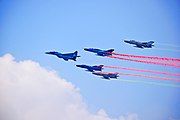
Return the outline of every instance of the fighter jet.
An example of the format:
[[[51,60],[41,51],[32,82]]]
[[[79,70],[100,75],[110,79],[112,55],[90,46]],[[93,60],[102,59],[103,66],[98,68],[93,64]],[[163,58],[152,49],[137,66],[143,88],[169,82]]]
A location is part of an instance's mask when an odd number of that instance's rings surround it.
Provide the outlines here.
[[[123,41],[130,44],[134,44],[135,46],[133,47],[142,48],[140,49],[147,48],[153,48],[151,47],[155,45],[153,45],[154,41],[145,42],[141,42],[133,40],[125,40]]]
[[[68,59],[76,61],[76,58],[81,56],[76,55],[79,53],[76,51],[73,53],[69,53],[63,54],[58,52],[52,51],[50,52],[45,52],[45,54],[55,55],[60,58],[62,58],[66,61],[70,60]]]
[[[114,72],[93,72],[92,74],[99,76],[101,76],[105,79],[111,80],[109,79],[111,78],[115,78],[116,80],[118,76],[119,77],[118,73]]]
[[[85,51],[87,51],[95,53],[100,56],[111,56],[113,51],[114,51],[114,49],[104,50],[93,48],[84,48]]]
[[[75,65],[78,67],[88,69],[86,70],[91,72],[98,71],[102,71],[104,65],[98,65],[100,66],[94,65],[96,66],[83,65]]]

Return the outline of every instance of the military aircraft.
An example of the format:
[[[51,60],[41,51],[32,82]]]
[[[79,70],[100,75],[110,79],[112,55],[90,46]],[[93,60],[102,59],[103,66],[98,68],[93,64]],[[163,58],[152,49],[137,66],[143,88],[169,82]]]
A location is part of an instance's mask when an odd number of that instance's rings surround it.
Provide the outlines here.
[[[62,58],[66,61],[70,60],[68,59],[76,61],[76,58],[81,56],[76,55],[79,53],[76,51],[73,53],[69,53],[63,54],[58,52],[52,51],[50,52],[45,52],[45,54],[55,55],[60,58]]]
[[[142,48],[153,48],[151,47],[155,45],[153,45],[154,41],[145,42],[141,42],[133,40],[125,40],[123,41],[130,44],[134,44],[135,46],[134,47],[140,48],[144,49]]]
[[[95,53],[100,56],[111,56],[113,51],[114,51],[114,49],[104,50],[93,48],[84,48],[85,51],[87,51]]]
[[[91,73],[98,76],[102,76],[104,79],[108,79],[113,78],[117,79],[117,77],[119,77],[118,73],[114,72],[93,72]]]
[[[91,72],[98,71],[102,71],[104,65],[100,65],[96,66],[98,65],[93,66],[85,65],[75,65],[78,67],[88,69],[86,70]]]

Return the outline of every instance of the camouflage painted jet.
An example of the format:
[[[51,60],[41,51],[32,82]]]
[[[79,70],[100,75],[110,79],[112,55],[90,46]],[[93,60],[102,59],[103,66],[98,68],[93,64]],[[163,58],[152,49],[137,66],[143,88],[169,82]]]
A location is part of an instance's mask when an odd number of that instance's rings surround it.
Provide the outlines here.
[[[141,42],[133,40],[125,40],[123,41],[130,44],[134,44],[135,46],[133,47],[142,48],[142,49],[145,48],[151,48],[155,45],[153,45],[154,41],[145,42]]]
[[[119,76],[118,73],[114,72],[93,72],[92,74],[99,76],[101,76],[105,79],[115,78],[116,80]]]

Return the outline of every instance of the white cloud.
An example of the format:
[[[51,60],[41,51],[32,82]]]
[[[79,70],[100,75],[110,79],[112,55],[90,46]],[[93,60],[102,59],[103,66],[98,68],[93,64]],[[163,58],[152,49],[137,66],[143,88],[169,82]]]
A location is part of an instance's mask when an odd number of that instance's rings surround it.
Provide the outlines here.
[[[122,116],[119,117],[119,120],[139,120],[137,114],[136,114],[132,113],[134,114],[129,114]]]
[[[90,113],[79,92],[75,87],[75,86],[65,80],[61,78],[53,71],[49,71],[42,67],[37,63],[30,60],[23,61],[17,62],[14,59],[11,54],[7,54],[0,58],[0,120],[137,120],[138,118],[136,114],[130,114],[125,116],[121,116],[117,119],[113,119],[109,117],[105,111],[101,109],[96,113]]]

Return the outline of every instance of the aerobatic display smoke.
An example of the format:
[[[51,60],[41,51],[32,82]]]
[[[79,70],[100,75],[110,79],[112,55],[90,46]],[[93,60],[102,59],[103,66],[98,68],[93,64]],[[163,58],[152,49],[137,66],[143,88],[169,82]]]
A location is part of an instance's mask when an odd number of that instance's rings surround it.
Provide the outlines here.
[[[150,64],[161,65],[167,66],[171,66],[175,67],[180,68],[180,65],[179,65],[175,63],[168,63],[164,62],[164,63],[161,61],[156,62],[155,60],[155,62],[151,60],[139,60],[135,59],[127,58],[116,56],[108,56],[106,57],[113,58],[121,60],[125,60],[137,62]]]
[[[122,54],[116,53],[112,53],[115,55],[126,57],[137,58],[152,59],[159,60],[174,61],[180,62],[180,59],[176,58],[160,57],[156,56],[146,56],[136,55]]]
[[[166,80],[175,81],[176,82],[180,82],[180,80],[179,79],[171,78],[164,77],[152,76],[145,75],[137,74],[123,73],[118,72],[119,75],[131,76],[140,77],[153,79]]]
[[[178,73],[165,72],[152,70],[143,69],[131,68],[127,67],[129,68],[126,67],[114,66],[103,66],[106,68],[110,68],[119,69],[128,70],[141,72],[145,72],[157,74],[162,74],[172,76],[180,76],[180,74]]]

